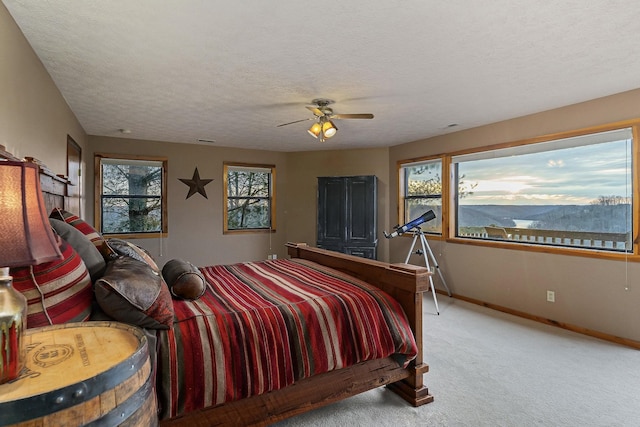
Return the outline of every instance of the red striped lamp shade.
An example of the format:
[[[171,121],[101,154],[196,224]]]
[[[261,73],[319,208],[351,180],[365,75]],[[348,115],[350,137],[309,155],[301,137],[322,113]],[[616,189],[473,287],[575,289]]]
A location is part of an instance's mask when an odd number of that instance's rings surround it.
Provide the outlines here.
[[[0,161],[0,267],[15,267],[33,265],[60,259],[62,256],[59,250],[46,213],[40,185],[38,166],[32,163],[17,161]]]

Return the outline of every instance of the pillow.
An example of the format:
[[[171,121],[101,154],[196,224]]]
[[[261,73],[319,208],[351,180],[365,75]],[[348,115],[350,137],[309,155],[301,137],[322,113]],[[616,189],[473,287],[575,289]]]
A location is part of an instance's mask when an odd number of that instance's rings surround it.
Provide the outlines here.
[[[30,271],[31,267],[12,268],[13,286],[27,298],[27,327],[32,328],[62,323],[87,321],[90,315],[93,296],[92,285],[88,270],[80,256],[69,243],[64,240],[60,239],[59,246],[63,259],[33,266],[33,279]],[[43,309],[43,303],[51,321],[50,323]]]
[[[130,257],[120,257],[108,263],[106,270],[102,277],[95,282],[95,293],[98,304],[105,313],[115,320],[150,329],[167,329],[172,325],[174,312],[170,293],[160,274],[152,269],[148,264]]]
[[[59,236],[73,247],[83,260],[89,272],[92,282],[95,282],[103,273],[106,267],[106,263],[101,253],[91,241],[82,233],[71,225],[56,219],[50,218],[49,221],[52,227]]]
[[[96,247],[100,252],[106,261],[115,258],[115,254],[111,252],[105,242],[104,238],[89,224],[76,215],[64,210],[58,208],[54,208],[48,217],[63,221],[71,225],[85,235]]]
[[[164,279],[167,284],[172,295],[179,298],[190,300],[195,300],[201,297],[204,293],[206,288],[204,278],[199,269],[189,262],[178,259],[173,259],[166,263],[161,271]]]
[[[108,238],[106,243],[114,253],[120,256],[124,256],[133,258],[146,263],[155,271],[160,272],[157,264],[151,255],[145,249],[125,240],[114,238]]]

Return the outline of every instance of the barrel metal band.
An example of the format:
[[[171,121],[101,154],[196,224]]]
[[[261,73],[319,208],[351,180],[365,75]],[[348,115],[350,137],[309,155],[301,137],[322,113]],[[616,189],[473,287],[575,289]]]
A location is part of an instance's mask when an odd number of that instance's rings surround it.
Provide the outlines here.
[[[136,411],[140,409],[144,410],[144,405],[153,391],[152,375],[149,375],[145,384],[125,401],[121,403],[111,411],[95,421],[86,424],[86,427],[107,427],[118,426],[131,417]]]
[[[91,399],[115,387],[133,375],[142,368],[149,357],[147,345],[145,345],[146,337],[144,337],[139,348],[132,355],[129,359],[91,378],[47,393],[3,403],[0,413],[0,425],[9,425],[42,417],[61,410],[69,408]]]

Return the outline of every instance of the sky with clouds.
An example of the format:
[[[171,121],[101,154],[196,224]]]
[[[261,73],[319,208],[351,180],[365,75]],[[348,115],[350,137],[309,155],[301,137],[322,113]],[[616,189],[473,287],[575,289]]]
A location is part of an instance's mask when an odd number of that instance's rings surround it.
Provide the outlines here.
[[[600,196],[613,196],[630,197],[632,193],[631,182],[631,140],[624,140],[528,154],[458,163],[460,175],[464,175],[463,183],[467,186],[475,185],[471,194],[463,198],[461,203],[465,205],[493,204],[508,205],[575,205],[588,204]]]

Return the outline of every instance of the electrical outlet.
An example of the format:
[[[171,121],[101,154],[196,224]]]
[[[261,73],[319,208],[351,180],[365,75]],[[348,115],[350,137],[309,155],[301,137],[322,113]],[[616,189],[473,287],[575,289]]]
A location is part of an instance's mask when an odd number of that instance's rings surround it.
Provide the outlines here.
[[[268,260],[273,260],[277,259],[277,254],[268,254]]]
[[[555,302],[555,291],[549,290],[547,290],[547,301],[550,302]]]

